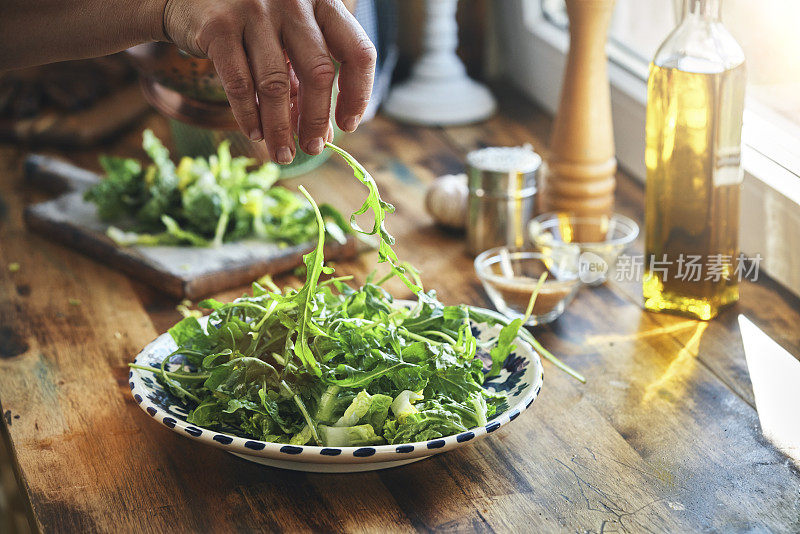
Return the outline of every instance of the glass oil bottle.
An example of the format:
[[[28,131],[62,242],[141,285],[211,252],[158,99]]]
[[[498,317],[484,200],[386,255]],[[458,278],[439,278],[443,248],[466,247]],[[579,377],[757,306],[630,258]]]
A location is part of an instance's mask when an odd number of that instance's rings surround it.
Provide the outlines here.
[[[738,236],[740,191],[742,179],[740,160],[742,123],[746,77],[743,51],[720,21],[720,0],[684,0],[682,21],[660,47],[650,67],[646,124],[646,147],[645,156],[647,172],[645,218],[646,225],[643,292],[646,310],[669,311],[705,320],[713,318],[721,308],[738,300],[739,290],[736,265],[739,260]]]

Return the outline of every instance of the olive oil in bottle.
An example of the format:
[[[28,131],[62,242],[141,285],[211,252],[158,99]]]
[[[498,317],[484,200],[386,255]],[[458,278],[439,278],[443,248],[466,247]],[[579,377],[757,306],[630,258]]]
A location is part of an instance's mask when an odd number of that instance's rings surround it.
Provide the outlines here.
[[[645,160],[647,169],[645,218],[646,224],[643,292],[646,310],[680,313],[705,320],[713,318],[723,306],[738,301],[739,293],[737,271],[740,188],[742,178],[740,162],[741,132],[746,78],[743,52],[719,21],[720,0],[685,0],[683,20],[660,48],[649,70]]]

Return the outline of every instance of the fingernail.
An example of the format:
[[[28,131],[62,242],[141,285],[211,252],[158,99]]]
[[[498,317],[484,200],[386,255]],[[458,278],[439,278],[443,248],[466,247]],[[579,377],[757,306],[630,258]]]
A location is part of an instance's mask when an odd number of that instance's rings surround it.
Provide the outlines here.
[[[258,129],[254,129],[250,131],[249,136],[250,140],[255,141],[259,141],[263,138],[262,135],[261,131]]]
[[[277,162],[281,164],[288,164],[292,162],[292,154],[290,148],[285,146],[278,148],[277,155]]]
[[[314,138],[308,145],[308,153],[312,155],[317,155],[321,153],[324,147],[324,142],[322,138]]]
[[[357,115],[357,116],[350,117],[346,119],[344,125],[345,129],[349,132],[354,132],[357,127],[360,121],[361,117]]]

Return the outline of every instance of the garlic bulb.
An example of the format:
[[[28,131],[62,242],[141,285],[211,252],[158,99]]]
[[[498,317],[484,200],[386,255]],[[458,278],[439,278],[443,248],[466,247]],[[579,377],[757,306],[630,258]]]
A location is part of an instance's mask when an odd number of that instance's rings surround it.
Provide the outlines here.
[[[429,187],[426,194],[425,203],[426,210],[438,224],[451,228],[462,229],[466,226],[468,193],[467,178],[466,173],[456,175],[447,175],[437,178]]]

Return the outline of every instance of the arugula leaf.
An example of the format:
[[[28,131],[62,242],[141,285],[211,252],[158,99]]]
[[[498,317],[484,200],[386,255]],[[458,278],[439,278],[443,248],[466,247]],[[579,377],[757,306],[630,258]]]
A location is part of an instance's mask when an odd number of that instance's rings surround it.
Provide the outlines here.
[[[197,318],[189,315],[168,330],[171,337],[179,347],[189,347],[194,345],[194,341],[205,337],[205,333]]]
[[[280,377],[276,369],[271,365],[257,358],[249,357],[238,357],[214,368],[204,385],[208,389],[213,392],[235,396],[239,395],[249,388],[266,383],[275,386],[279,383]]]
[[[352,169],[355,177],[368,188],[368,197],[361,207],[350,216],[350,227],[357,232],[366,235],[379,235],[379,245],[378,249],[379,263],[388,262],[393,273],[416,295],[423,295],[421,286],[409,279],[396,254],[392,248],[395,242],[394,238],[385,228],[386,213],[394,213],[395,207],[381,198],[375,181],[362,165],[346,151],[331,143],[326,143],[326,147],[339,154]],[[373,228],[367,231],[361,228],[356,221],[356,216],[367,212],[369,210],[373,211],[374,219]]]
[[[301,191],[311,204],[316,215],[318,230],[318,240],[315,249],[308,253],[303,258],[307,273],[304,285],[294,298],[300,308],[300,312],[297,322],[297,340],[294,346],[295,353],[307,368],[314,372],[318,377],[322,374],[311,350],[308,345],[307,336],[307,330],[311,319],[313,299],[319,278],[323,271],[324,257],[324,223],[318,207],[304,187],[300,186]]]

